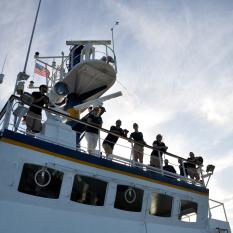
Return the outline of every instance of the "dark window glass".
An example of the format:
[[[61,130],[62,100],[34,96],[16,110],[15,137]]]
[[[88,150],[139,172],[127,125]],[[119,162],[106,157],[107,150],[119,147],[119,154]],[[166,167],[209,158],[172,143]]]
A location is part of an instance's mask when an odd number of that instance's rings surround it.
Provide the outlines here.
[[[179,218],[181,221],[190,222],[196,222],[197,220],[197,210],[198,206],[197,203],[191,201],[185,200],[181,200],[180,205],[180,211]]]
[[[151,215],[162,217],[170,217],[171,215],[172,209],[173,197],[172,197],[168,195],[157,193],[152,193],[151,200],[151,206],[149,212],[150,216]]]
[[[20,182],[19,184],[18,191],[28,194],[47,198],[55,198],[53,199],[59,198],[60,191],[63,177],[63,173],[59,171],[50,168],[32,164],[24,164],[23,170],[21,176]]]
[[[107,182],[97,179],[90,177],[78,175],[76,175],[74,179],[73,187],[72,189],[71,200],[77,202],[89,205],[102,206],[104,205],[105,196],[106,194]]]
[[[136,212],[140,212],[142,207],[143,197],[143,195],[144,191],[140,189],[134,187],[122,185],[117,185],[117,190],[116,197],[114,205],[115,208],[128,211]]]

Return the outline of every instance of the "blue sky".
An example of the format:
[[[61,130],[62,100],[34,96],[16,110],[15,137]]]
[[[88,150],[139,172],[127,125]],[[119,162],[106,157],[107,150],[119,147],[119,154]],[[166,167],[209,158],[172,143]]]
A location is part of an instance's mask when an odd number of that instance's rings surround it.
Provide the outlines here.
[[[39,51],[43,55],[56,55],[63,51],[67,53],[69,48],[64,45],[66,40],[75,39],[111,39],[110,29],[114,22],[119,19],[120,23],[115,29],[115,47],[118,60],[118,80],[128,89],[126,90],[117,82],[111,92],[121,90],[125,96],[106,104],[107,111],[104,117],[104,127],[109,128],[117,118],[121,118],[124,127],[132,131],[132,123],[137,121],[148,145],[152,143],[157,133],[163,134],[165,143],[169,146],[170,152],[186,157],[190,151],[205,158],[205,164],[212,163],[216,165],[216,171],[210,183],[210,196],[221,201],[225,200],[229,219],[233,224],[233,188],[231,180],[233,176],[233,127],[232,123],[233,113],[233,80],[233,46],[232,42],[233,34],[233,0],[208,0],[204,1],[180,0],[82,0],[51,0],[42,2],[40,13],[27,71],[32,76],[34,66],[33,55],[35,51]],[[2,64],[6,55],[8,55],[5,71],[6,78],[0,89],[0,106],[1,108],[13,90],[13,84],[17,73],[23,69],[26,51],[37,5],[37,1],[25,0],[0,0],[1,13],[0,18],[0,64]]]

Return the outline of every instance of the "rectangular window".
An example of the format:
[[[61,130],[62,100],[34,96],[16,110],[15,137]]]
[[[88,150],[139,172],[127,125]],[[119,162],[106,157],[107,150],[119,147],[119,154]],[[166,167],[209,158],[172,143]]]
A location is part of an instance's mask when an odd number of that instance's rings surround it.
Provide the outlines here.
[[[190,222],[196,222],[197,220],[197,211],[198,207],[197,203],[191,201],[185,200],[181,200],[180,205],[180,209],[179,218],[181,221]]]
[[[63,177],[63,173],[57,170],[56,170],[43,166],[31,164],[24,164],[18,189],[19,192],[21,192],[32,195],[37,196],[48,198],[52,198],[56,199],[59,198],[60,191]]]
[[[115,208],[127,211],[138,212],[140,212],[142,208],[143,196],[144,191],[140,189],[134,187],[122,185],[117,185],[117,190],[116,197],[114,205]]]
[[[102,206],[104,205],[105,198],[107,186],[107,182],[97,179],[90,177],[78,175],[76,175],[74,179],[74,181],[71,196],[71,200],[77,202],[89,205]]]
[[[149,212],[150,216],[151,215],[162,217],[170,217],[171,215],[172,209],[173,197],[170,196],[165,194],[157,193],[152,193],[151,198],[151,204]]]

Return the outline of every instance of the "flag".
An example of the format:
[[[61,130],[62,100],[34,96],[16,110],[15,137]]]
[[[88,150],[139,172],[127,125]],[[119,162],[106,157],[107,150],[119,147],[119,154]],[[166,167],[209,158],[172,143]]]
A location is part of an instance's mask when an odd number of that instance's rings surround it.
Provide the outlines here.
[[[35,63],[34,73],[40,75],[40,76],[49,77],[50,74],[49,70],[45,67],[37,63]]]

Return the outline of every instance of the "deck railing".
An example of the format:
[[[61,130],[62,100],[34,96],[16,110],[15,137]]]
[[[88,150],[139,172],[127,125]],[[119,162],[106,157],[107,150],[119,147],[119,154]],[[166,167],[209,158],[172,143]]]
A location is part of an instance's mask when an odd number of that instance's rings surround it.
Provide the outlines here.
[[[209,217],[212,218],[213,213],[212,213],[214,209],[218,208],[218,210],[220,209],[221,212],[222,210],[223,217],[226,222],[228,222],[227,216],[225,208],[224,203],[211,199],[209,199]],[[219,215],[219,211],[218,212]]]
[[[149,165],[140,163],[133,160],[131,154],[131,147],[132,143],[135,143],[131,139],[115,134],[104,128],[99,128],[81,120],[79,120],[70,116],[63,111],[55,110],[52,108],[47,108],[41,107],[45,112],[56,115],[56,116],[60,117],[61,121],[65,119],[98,129],[99,129],[100,133],[99,142],[99,149],[94,155],[102,157],[106,159],[112,160],[118,163],[124,164],[127,166],[132,166],[137,167],[146,171],[150,171],[164,175],[173,178],[191,183],[198,186],[205,187],[204,177],[212,176],[212,173],[206,173],[201,167],[200,172],[203,179],[199,181],[189,178],[187,174],[185,174],[182,176],[176,173],[172,173],[164,170],[162,162],[160,165],[160,169]],[[15,109],[19,104],[22,106],[22,101],[20,97],[16,96],[11,96],[7,103],[4,107],[0,113],[0,129],[2,133],[6,129],[14,131],[25,134],[31,134],[26,131],[26,127],[21,125],[19,127],[15,127],[15,122],[13,118],[14,117],[13,113]],[[119,151],[124,151],[119,154],[124,154],[124,157],[114,154],[110,156],[106,157],[101,147],[103,139],[102,135],[111,134],[116,136],[122,139],[125,145],[118,144],[114,147],[117,147]],[[182,160],[183,167],[183,171],[187,171],[184,166],[184,162],[188,161],[184,158],[179,156],[168,152],[163,152],[156,149],[151,146],[147,145],[143,145],[146,151],[157,150],[159,154],[161,162],[165,158],[169,158],[170,161],[174,161],[173,165],[178,167],[178,163],[174,163],[179,161],[179,159]],[[85,151],[87,154],[87,148],[83,145],[76,150]],[[144,155],[145,160],[149,161],[150,153],[145,152]],[[34,136],[39,139],[44,140],[43,135],[35,134]],[[57,141],[50,139],[51,143],[57,143]],[[61,145],[64,146],[69,147],[69,145]],[[114,152],[118,150],[114,148]],[[23,103],[24,107],[27,104]],[[75,147],[71,149],[76,149]]]

